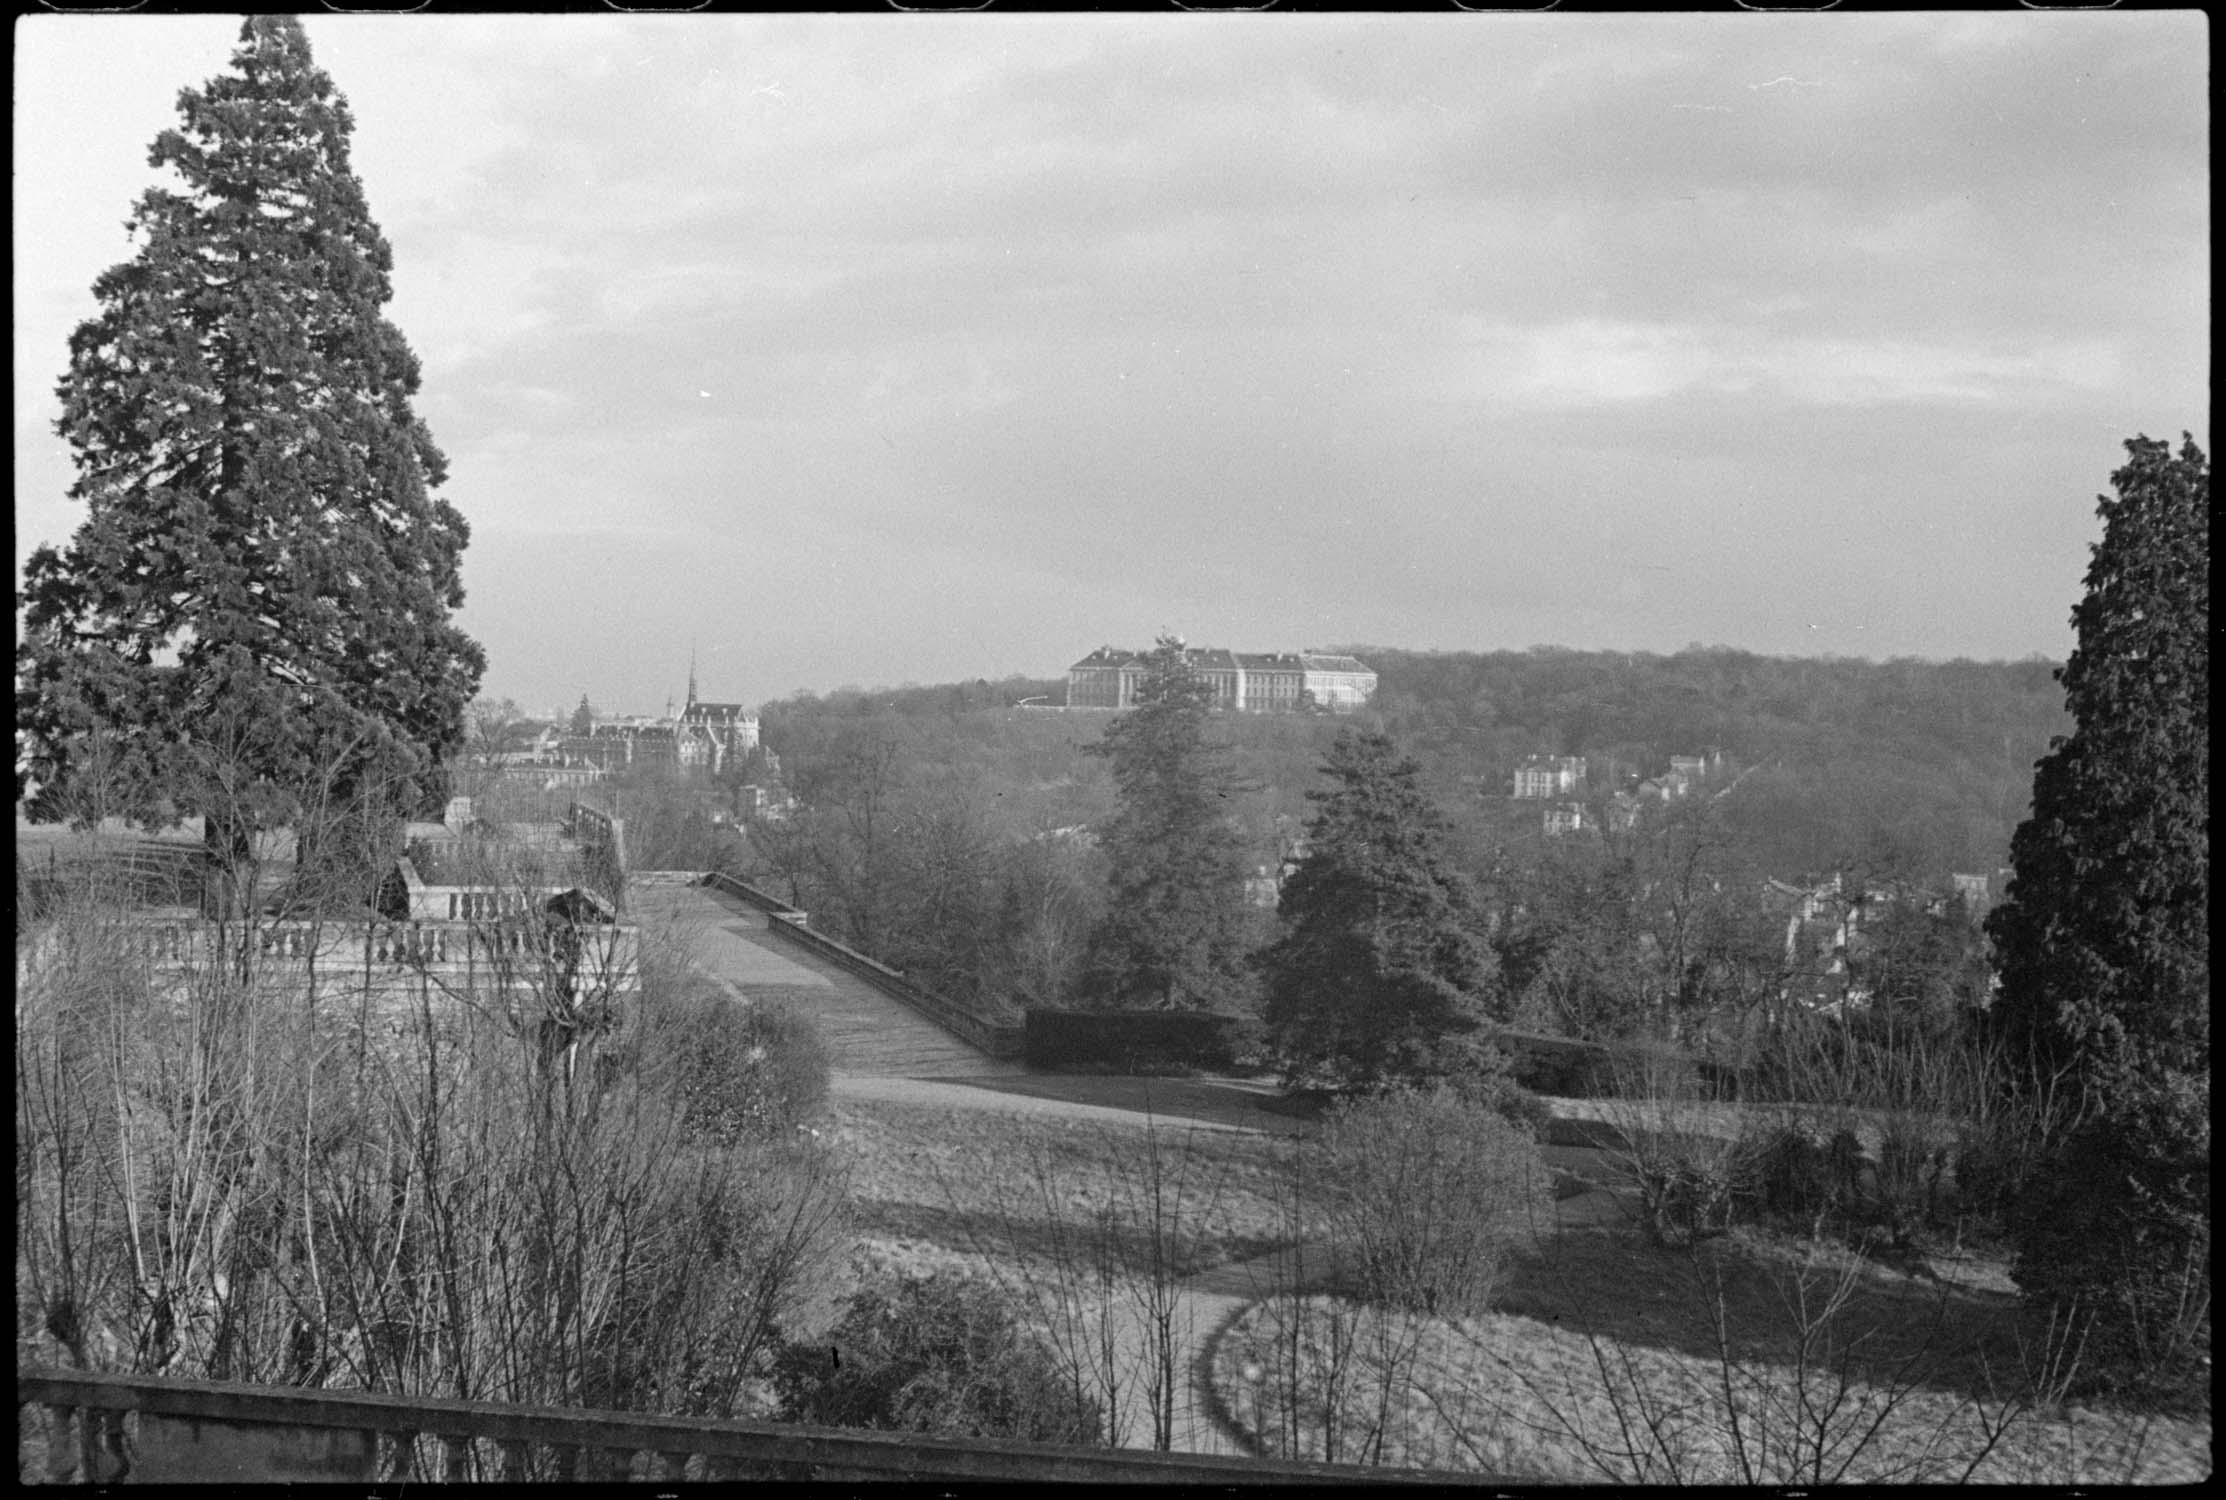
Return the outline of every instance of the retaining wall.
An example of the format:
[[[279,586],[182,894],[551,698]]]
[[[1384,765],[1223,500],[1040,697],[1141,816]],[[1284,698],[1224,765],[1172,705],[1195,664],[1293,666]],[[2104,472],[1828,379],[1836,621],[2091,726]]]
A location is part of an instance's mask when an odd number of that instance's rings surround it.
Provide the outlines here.
[[[899,972],[808,927],[808,916],[774,895],[725,874],[713,872],[703,882],[766,911],[771,932],[810,951],[911,1008],[993,1058],[1006,1059],[1021,1057],[1025,1045],[1023,1028],[989,1020],[940,995],[912,983]]]

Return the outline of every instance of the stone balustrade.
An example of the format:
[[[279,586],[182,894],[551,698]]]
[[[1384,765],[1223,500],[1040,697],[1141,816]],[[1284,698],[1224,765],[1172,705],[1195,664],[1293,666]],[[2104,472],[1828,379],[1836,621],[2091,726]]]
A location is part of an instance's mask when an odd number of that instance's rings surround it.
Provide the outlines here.
[[[1008,1483],[1351,1484],[1477,1483],[1493,1476],[1060,1445],[563,1408],[18,1367],[18,1413],[39,1407],[44,1415],[44,1454],[25,1447],[21,1476],[61,1483],[423,1482],[756,1479]]]
[[[492,977],[501,982],[541,981],[567,974],[575,987],[598,987],[613,993],[631,991],[638,979],[640,932],[633,924],[477,923],[440,921],[364,922],[280,921],[252,927],[189,918],[120,922],[99,936],[104,947],[161,975],[187,974],[237,964],[245,944],[252,969],[267,972],[314,968],[329,977],[358,972],[382,979],[405,973],[434,973],[450,979]],[[18,977],[21,984],[40,955],[19,954]],[[50,932],[40,942],[48,949],[61,938]]]

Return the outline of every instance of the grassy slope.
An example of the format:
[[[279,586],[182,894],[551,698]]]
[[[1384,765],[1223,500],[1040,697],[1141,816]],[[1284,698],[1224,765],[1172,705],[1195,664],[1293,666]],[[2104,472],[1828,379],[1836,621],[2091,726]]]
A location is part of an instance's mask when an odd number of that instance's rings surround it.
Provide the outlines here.
[[[1789,1388],[1781,1301],[1803,1256],[1827,1280],[1846,1263],[1783,1236],[1745,1232],[1705,1247],[1697,1259],[1647,1246],[1631,1228],[1613,1226],[1560,1232],[1518,1268],[1492,1315],[1423,1327],[1401,1434],[1385,1458],[1394,1463],[1596,1479],[1565,1423],[1604,1437],[1615,1430],[1589,1329],[1629,1356],[1652,1390],[1707,1394],[1715,1373],[1704,1292],[1722,1272],[1723,1306],[1781,1395]],[[951,1268],[1013,1276],[1045,1264],[1054,1213],[1076,1223],[1109,1201],[1132,1226],[1141,1215],[1132,1191],[1144,1128],[1019,1117],[999,1111],[855,1099],[841,1102],[837,1125],[851,1152],[866,1260],[913,1273]],[[1868,1264],[1854,1266],[1853,1293],[1837,1327],[1843,1339],[1869,1330],[1883,1370],[1936,1306],[1940,1336],[1903,1411],[1850,1477],[1886,1474],[1918,1461],[1923,1438],[1940,1437],[1927,1461],[1944,1463],[1976,1442],[1967,1398],[2015,1356],[2014,1300],[1999,1265],[1976,1265],[1938,1285]],[[1195,1231],[1178,1246],[1184,1275],[1259,1254],[1288,1238],[1276,1141],[1162,1119],[1153,1125]],[[2080,1411],[2025,1425],[1979,1473],[1994,1482],[2186,1481],[2208,1474],[2210,1423]],[[1265,1360],[1272,1313],[1257,1305],[1237,1320],[1212,1353],[1212,1377],[1226,1411],[1258,1411],[1244,1367]],[[1695,1462],[1723,1466],[1729,1458],[1696,1439]],[[1852,1401],[1877,1400],[1877,1385],[1857,1385]]]

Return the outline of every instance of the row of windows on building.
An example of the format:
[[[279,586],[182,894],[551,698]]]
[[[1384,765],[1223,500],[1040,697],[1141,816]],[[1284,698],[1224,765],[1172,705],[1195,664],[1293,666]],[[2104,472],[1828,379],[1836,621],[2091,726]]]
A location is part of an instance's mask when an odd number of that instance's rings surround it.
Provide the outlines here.
[[[1185,660],[1214,690],[1216,708],[1241,712],[1293,712],[1310,703],[1326,711],[1347,712],[1365,705],[1376,694],[1377,674],[1353,656],[1330,653],[1242,653],[1215,648],[1185,648]],[[1124,709],[1137,701],[1147,669],[1145,654],[1105,646],[1067,668],[1069,708]]]

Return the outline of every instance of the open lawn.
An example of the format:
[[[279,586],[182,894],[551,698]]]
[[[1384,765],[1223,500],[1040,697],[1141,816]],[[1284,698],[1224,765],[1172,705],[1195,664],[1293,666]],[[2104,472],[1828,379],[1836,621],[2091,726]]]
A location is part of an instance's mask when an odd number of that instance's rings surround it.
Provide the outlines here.
[[[1006,1279],[1044,1273],[1062,1252],[1061,1237],[1108,1216],[1130,1260],[1144,1254],[1154,1145],[1176,1269],[1220,1331],[1200,1329],[1195,1405],[1218,1410],[1243,1445],[1322,1458],[1335,1383],[1338,1458],[1578,1481],[1753,1478],[1780,1484],[1971,1479],[1999,1483],[2195,1482],[2210,1472],[2210,1421],[2088,1409],[2025,1411],[2017,1302],[1999,1252],[1988,1247],[1892,1265],[1781,1233],[1744,1228],[1686,1251],[1656,1248],[1639,1233],[1617,1158],[1562,1128],[1545,1149],[1562,1200],[1483,1317],[1397,1317],[1368,1331],[1318,1280],[1279,1292],[1256,1270],[1297,1237],[1318,1241],[1321,1225],[1300,1225],[1288,1208],[1290,1137],[1312,1127],[1213,1084],[1026,1077],[981,1081],[966,1094],[837,1096],[836,1126],[851,1155],[865,1262],[912,1273],[956,1268]],[[1324,1336],[1333,1306],[1343,1320],[1344,1375],[1324,1381],[1337,1340]],[[1612,1114],[1581,1101],[1554,1101],[1559,1117]]]
[[[1366,1312],[1339,1369],[1327,1295],[1263,1298],[1226,1329],[1210,1358],[1216,1397],[1253,1442],[1303,1457],[1371,1455],[1382,1463],[1583,1481],[1807,1484],[1844,1482],[2193,1483],[2210,1474],[2211,1423],[2106,1410],[2027,1410],[2015,1293],[1996,1265],[1935,1283],[1788,1236],[1743,1230],[1691,1250],[1660,1250],[1629,1226],[1610,1224],[1549,1234],[1518,1264],[1490,1313],[1462,1320]]]
[[[916,1258],[923,1271],[959,1252],[1028,1265],[1056,1251],[1055,1225],[1090,1223],[1109,1210],[1116,1230],[1137,1234],[1150,1220],[1154,1159],[1164,1220],[1176,1223],[1174,1273],[1183,1276],[1266,1253],[1291,1239],[1284,1143],[1276,1137],[1202,1125],[1178,1116],[1134,1117],[1134,1124],[855,1097],[838,1101],[837,1133],[850,1155],[861,1235],[894,1267]]]

